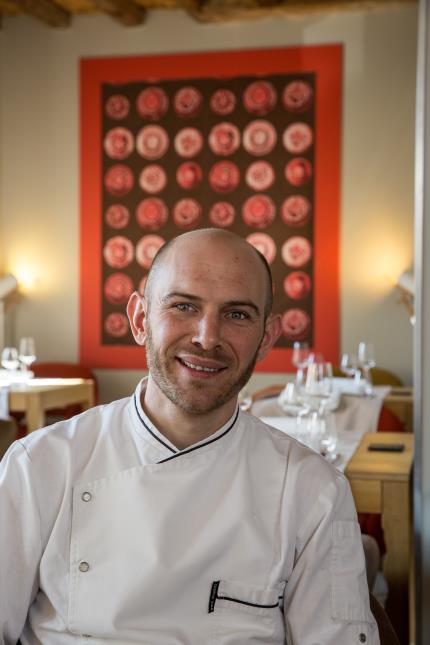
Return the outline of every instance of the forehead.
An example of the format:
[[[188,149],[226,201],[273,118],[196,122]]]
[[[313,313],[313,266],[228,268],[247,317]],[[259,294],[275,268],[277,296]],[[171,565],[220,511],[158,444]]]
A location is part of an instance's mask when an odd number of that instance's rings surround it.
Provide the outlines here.
[[[243,241],[238,242],[217,238],[201,238],[197,237],[191,240],[181,240],[172,246],[157,271],[157,275],[154,284],[154,296],[162,297],[172,291],[185,291],[200,297],[220,300],[245,299],[251,298],[260,306],[264,306],[266,286],[264,268],[252,249]]]

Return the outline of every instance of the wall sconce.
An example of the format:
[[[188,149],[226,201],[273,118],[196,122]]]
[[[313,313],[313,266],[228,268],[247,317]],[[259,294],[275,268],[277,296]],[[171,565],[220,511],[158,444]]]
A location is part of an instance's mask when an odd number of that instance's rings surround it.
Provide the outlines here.
[[[415,287],[413,270],[406,270],[399,277],[396,284],[399,294],[398,303],[404,305],[407,310],[411,323],[415,324],[414,303],[414,299]]]
[[[7,297],[17,290],[18,282],[15,276],[11,274],[6,274],[0,278],[0,348],[3,348],[5,343],[5,301]]]

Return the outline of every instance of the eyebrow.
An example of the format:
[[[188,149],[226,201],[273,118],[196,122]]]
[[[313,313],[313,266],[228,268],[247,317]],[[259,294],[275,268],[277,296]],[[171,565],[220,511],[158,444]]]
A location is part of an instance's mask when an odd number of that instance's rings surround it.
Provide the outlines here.
[[[171,300],[178,297],[186,299],[195,302],[200,302],[203,300],[201,298],[193,294],[188,293],[179,291],[175,291],[167,294],[161,298],[162,303],[166,303]],[[223,303],[223,307],[247,307],[253,310],[257,316],[261,316],[261,313],[258,307],[254,302],[247,300],[231,300]]]

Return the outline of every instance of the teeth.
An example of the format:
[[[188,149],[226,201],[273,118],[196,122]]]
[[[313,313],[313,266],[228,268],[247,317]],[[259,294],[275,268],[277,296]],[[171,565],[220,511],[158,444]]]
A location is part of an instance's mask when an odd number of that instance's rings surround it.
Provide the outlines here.
[[[198,371],[211,372],[211,373],[219,371],[219,369],[217,368],[211,368],[198,366],[188,362],[182,359],[182,361],[186,366],[190,368]]]

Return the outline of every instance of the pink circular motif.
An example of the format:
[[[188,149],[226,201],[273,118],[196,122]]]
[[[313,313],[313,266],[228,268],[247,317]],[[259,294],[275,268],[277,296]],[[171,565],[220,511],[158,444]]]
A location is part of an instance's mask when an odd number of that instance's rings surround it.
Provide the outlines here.
[[[269,122],[265,120],[254,120],[246,126],[243,135],[243,146],[248,153],[254,156],[260,156],[268,154],[273,150],[277,140],[277,135],[274,126]]]
[[[313,132],[311,128],[307,123],[297,122],[288,126],[285,130],[283,136],[283,143],[287,151],[293,154],[302,154],[312,145],[313,139]]]
[[[151,120],[159,120],[167,111],[169,103],[168,98],[164,90],[159,87],[147,87],[139,93],[136,103],[137,112],[142,117]]]
[[[242,216],[246,224],[251,227],[263,229],[270,225],[273,221],[275,217],[276,211],[275,205],[272,199],[266,195],[253,195],[245,201],[242,210]]]
[[[132,262],[133,258],[133,244],[129,239],[123,236],[116,236],[109,239],[106,243],[103,250],[104,259],[109,266],[113,268],[124,268]]]
[[[130,107],[129,101],[126,96],[121,94],[111,95],[107,101],[105,107],[105,111],[108,117],[115,120],[121,120],[127,117],[129,113]]]
[[[188,127],[180,130],[175,136],[174,145],[176,151],[179,156],[186,158],[190,158],[196,156],[201,150],[203,146],[203,136],[197,128]]]
[[[233,92],[227,89],[222,88],[214,92],[210,100],[210,107],[214,113],[223,116],[230,114],[235,109],[236,103],[236,98]]]
[[[301,340],[309,333],[311,322],[309,315],[304,310],[296,308],[292,308],[285,312],[282,317],[282,326],[284,335],[291,340]]]
[[[311,287],[311,281],[309,276],[305,273],[301,271],[295,271],[286,276],[284,280],[284,291],[291,299],[298,300],[305,298],[309,294]]]
[[[104,294],[107,301],[112,304],[117,305],[126,303],[134,289],[132,280],[129,276],[123,273],[118,272],[110,275],[105,282],[104,287]]]
[[[177,182],[183,189],[190,190],[195,188],[201,183],[203,176],[202,170],[199,164],[191,161],[182,163],[178,168],[176,174],[176,178]]]
[[[167,181],[167,177],[163,168],[157,164],[151,164],[145,167],[144,167],[140,174],[139,181],[141,188],[149,194],[156,194],[160,192],[165,188]]]
[[[283,102],[285,107],[290,111],[296,113],[304,112],[311,105],[313,98],[313,90],[309,83],[298,80],[288,83],[283,92]]]
[[[203,98],[199,90],[191,86],[187,86],[182,88],[176,92],[174,99],[174,106],[175,110],[180,117],[193,117],[198,113],[201,107]]]
[[[106,210],[105,217],[106,224],[115,229],[120,229],[125,228],[128,224],[130,218],[130,214],[128,209],[124,206],[120,204],[113,204]]]
[[[104,325],[105,332],[110,336],[117,338],[124,337],[128,332],[129,326],[127,317],[123,313],[115,312],[108,315],[105,320]]]
[[[308,263],[312,254],[311,244],[307,239],[301,236],[293,236],[284,243],[282,247],[282,257],[287,266],[298,268],[302,267]]]
[[[240,179],[240,173],[237,165],[229,161],[221,161],[214,164],[211,169],[209,175],[209,182],[212,189],[220,193],[227,193],[233,191],[238,186]]]
[[[235,217],[235,209],[229,202],[221,201],[214,204],[211,208],[209,214],[209,219],[211,223],[215,226],[222,227],[227,227],[232,225],[234,221]]]
[[[312,166],[309,160],[301,157],[292,159],[286,166],[285,169],[285,174],[287,181],[291,184],[295,186],[299,186],[304,184],[308,182],[312,175]]]
[[[269,113],[275,106],[277,98],[277,94],[273,84],[267,81],[255,81],[248,86],[245,91],[243,97],[243,102],[246,110],[252,114],[263,116]]]
[[[247,169],[245,177],[246,182],[250,188],[256,191],[265,191],[273,185],[275,178],[275,173],[271,164],[265,161],[255,161]]]
[[[212,151],[217,155],[228,156],[234,153],[240,147],[240,133],[238,128],[234,125],[227,122],[216,124],[211,130],[209,136],[209,145]]]
[[[144,295],[144,292],[147,280],[148,275],[144,275],[146,276],[143,276],[139,283],[138,289],[138,293],[141,295]]]
[[[153,231],[160,229],[164,225],[166,224],[168,217],[168,210],[164,201],[158,198],[151,197],[153,198],[147,198],[141,201],[137,207],[136,212],[136,218],[139,225],[143,228]]]
[[[139,265],[146,269],[149,269],[155,256],[160,248],[164,245],[165,241],[163,238],[157,235],[146,235],[139,240],[136,247],[136,259]]]
[[[309,219],[311,211],[311,205],[308,199],[300,195],[292,195],[283,202],[281,210],[283,222],[292,227],[299,227],[304,225]]]
[[[259,232],[257,233],[253,233],[246,237],[247,241],[259,251],[265,258],[268,263],[271,264],[275,258],[276,254],[276,245],[272,237],[264,233]]]
[[[128,166],[121,164],[117,164],[110,167],[106,172],[104,181],[106,190],[111,194],[115,196],[122,196],[130,192],[134,184],[134,177],[132,171]]]
[[[140,130],[137,136],[136,145],[138,153],[143,157],[150,160],[155,160],[161,158],[167,151],[169,144],[169,138],[164,128],[157,125],[147,125]]]
[[[128,157],[133,151],[134,145],[134,141],[132,133],[128,129],[121,127],[110,129],[107,133],[104,140],[104,148],[106,153],[110,158],[115,159],[122,160]]]
[[[173,218],[176,225],[181,228],[187,230],[195,228],[201,219],[202,211],[200,204],[196,200],[189,198],[178,200],[173,209]]]

